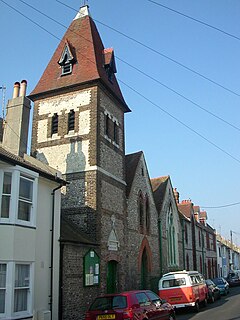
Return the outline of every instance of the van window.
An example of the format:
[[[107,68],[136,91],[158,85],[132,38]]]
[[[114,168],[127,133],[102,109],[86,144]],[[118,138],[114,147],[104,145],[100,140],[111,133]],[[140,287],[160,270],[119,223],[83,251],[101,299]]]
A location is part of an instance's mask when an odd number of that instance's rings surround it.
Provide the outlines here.
[[[203,282],[203,281],[199,275],[191,275],[190,278],[191,284],[198,284]]]
[[[162,284],[162,287],[165,288],[176,287],[184,285],[186,285],[186,281],[185,278],[177,278],[179,279],[174,279],[164,280]]]

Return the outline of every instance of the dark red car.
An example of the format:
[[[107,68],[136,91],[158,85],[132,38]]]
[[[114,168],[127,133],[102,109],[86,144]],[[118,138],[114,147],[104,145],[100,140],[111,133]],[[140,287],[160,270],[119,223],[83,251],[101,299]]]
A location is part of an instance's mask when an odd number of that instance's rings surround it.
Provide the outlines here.
[[[98,297],[94,300],[86,314],[85,320],[146,320],[144,319],[153,320],[175,320],[175,313],[174,309],[170,304],[166,302],[161,300],[158,295],[153,292],[149,290],[137,290],[135,291],[129,291],[117,294],[111,294],[103,295]]]

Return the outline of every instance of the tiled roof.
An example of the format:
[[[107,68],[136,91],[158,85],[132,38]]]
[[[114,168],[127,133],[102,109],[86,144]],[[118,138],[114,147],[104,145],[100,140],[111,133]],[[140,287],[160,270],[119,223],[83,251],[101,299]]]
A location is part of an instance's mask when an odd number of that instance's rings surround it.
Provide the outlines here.
[[[4,148],[0,145],[0,159],[1,161],[9,163],[13,165],[18,165],[38,173],[42,176],[46,177],[46,178],[57,182],[65,185],[66,181],[59,177],[58,176],[58,171],[54,169],[49,166],[44,164],[36,159],[28,155],[24,155],[24,158],[15,155],[8,150]]]
[[[135,174],[137,166],[141,157],[143,153],[144,152],[140,151],[135,153],[126,155],[125,159],[126,171],[126,184],[127,182],[126,193],[127,197],[128,197],[130,192]]]
[[[160,177],[151,179],[151,184],[152,186],[155,203],[158,211],[160,211],[162,207],[162,205],[166,191],[167,186],[169,178],[171,178],[168,176],[164,176]]]
[[[178,204],[178,208],[180,212],[186,216],[186,217],[191,219],[192,211],[193,209],[192,202],[185,202],[187,203],[182,203]]]
[[[88,239],[86,235],[83,235],[83,234],[79,228],[65,217],[62,214],[61,217],[61,224],[60,241],[63,242],[68,242],[81,244],[96,245],[97,245],[95,242],[90,239]]]
[[[28,97],[34,101],[42,94],[59,90],[76,87],[82,85],[99,81],[105,85],[111,92],[121,103],[125,112],[129,112],[130,110],[125,102],[115,76],[114,74],[110,81],[104,67],[104,60],[111,58],[112,50],[106,51],[104,53],[104,47],[97,29],[95,23],[89,15],[75,19],[72,22],[61,41],[51,59],[43,74],[35,88]],[[58,63],[66,44],[68,44],[75,61],[73,65],[72,73],[61,76],[61,68]]]

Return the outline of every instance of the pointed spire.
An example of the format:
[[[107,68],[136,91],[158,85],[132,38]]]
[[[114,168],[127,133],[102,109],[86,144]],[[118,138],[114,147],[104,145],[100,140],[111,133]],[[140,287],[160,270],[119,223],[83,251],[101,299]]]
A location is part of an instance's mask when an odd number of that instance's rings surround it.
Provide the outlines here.
[[[78,86],[85,85],[88,83],[92,85],[93,81],[101,83],[119,100],[123,107],[125,112],[131,111],[126,104],[123,97],[115,75],[116,69],[113,49],[104,49],[102,41],[95,24],[89,13],[87,5],[83,5],[76,17],[72,22],[59,44],[48,65],[36,86],[29,96],[33,101],[37,100],[43,94],[55,92]]]
[[[89,6],[87,5],[83,5],[85,6],[82,6],[77,14],[74,19],[74,20],[85,17],[85,16],[89,16],[91,17],[89,9]]]

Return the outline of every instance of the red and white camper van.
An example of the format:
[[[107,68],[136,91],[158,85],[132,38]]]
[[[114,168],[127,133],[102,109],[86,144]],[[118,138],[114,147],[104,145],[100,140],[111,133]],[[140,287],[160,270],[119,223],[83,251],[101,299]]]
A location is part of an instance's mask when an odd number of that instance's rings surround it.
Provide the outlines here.
[[[193,307],[198,313],[200,304],[207,305],[207,287],[204,279],[202,275],[196,271],[184,271],[171,272],[163,275],[159,282],[159,294],[160,298],[165,300],[174,306],[176,308]]]

